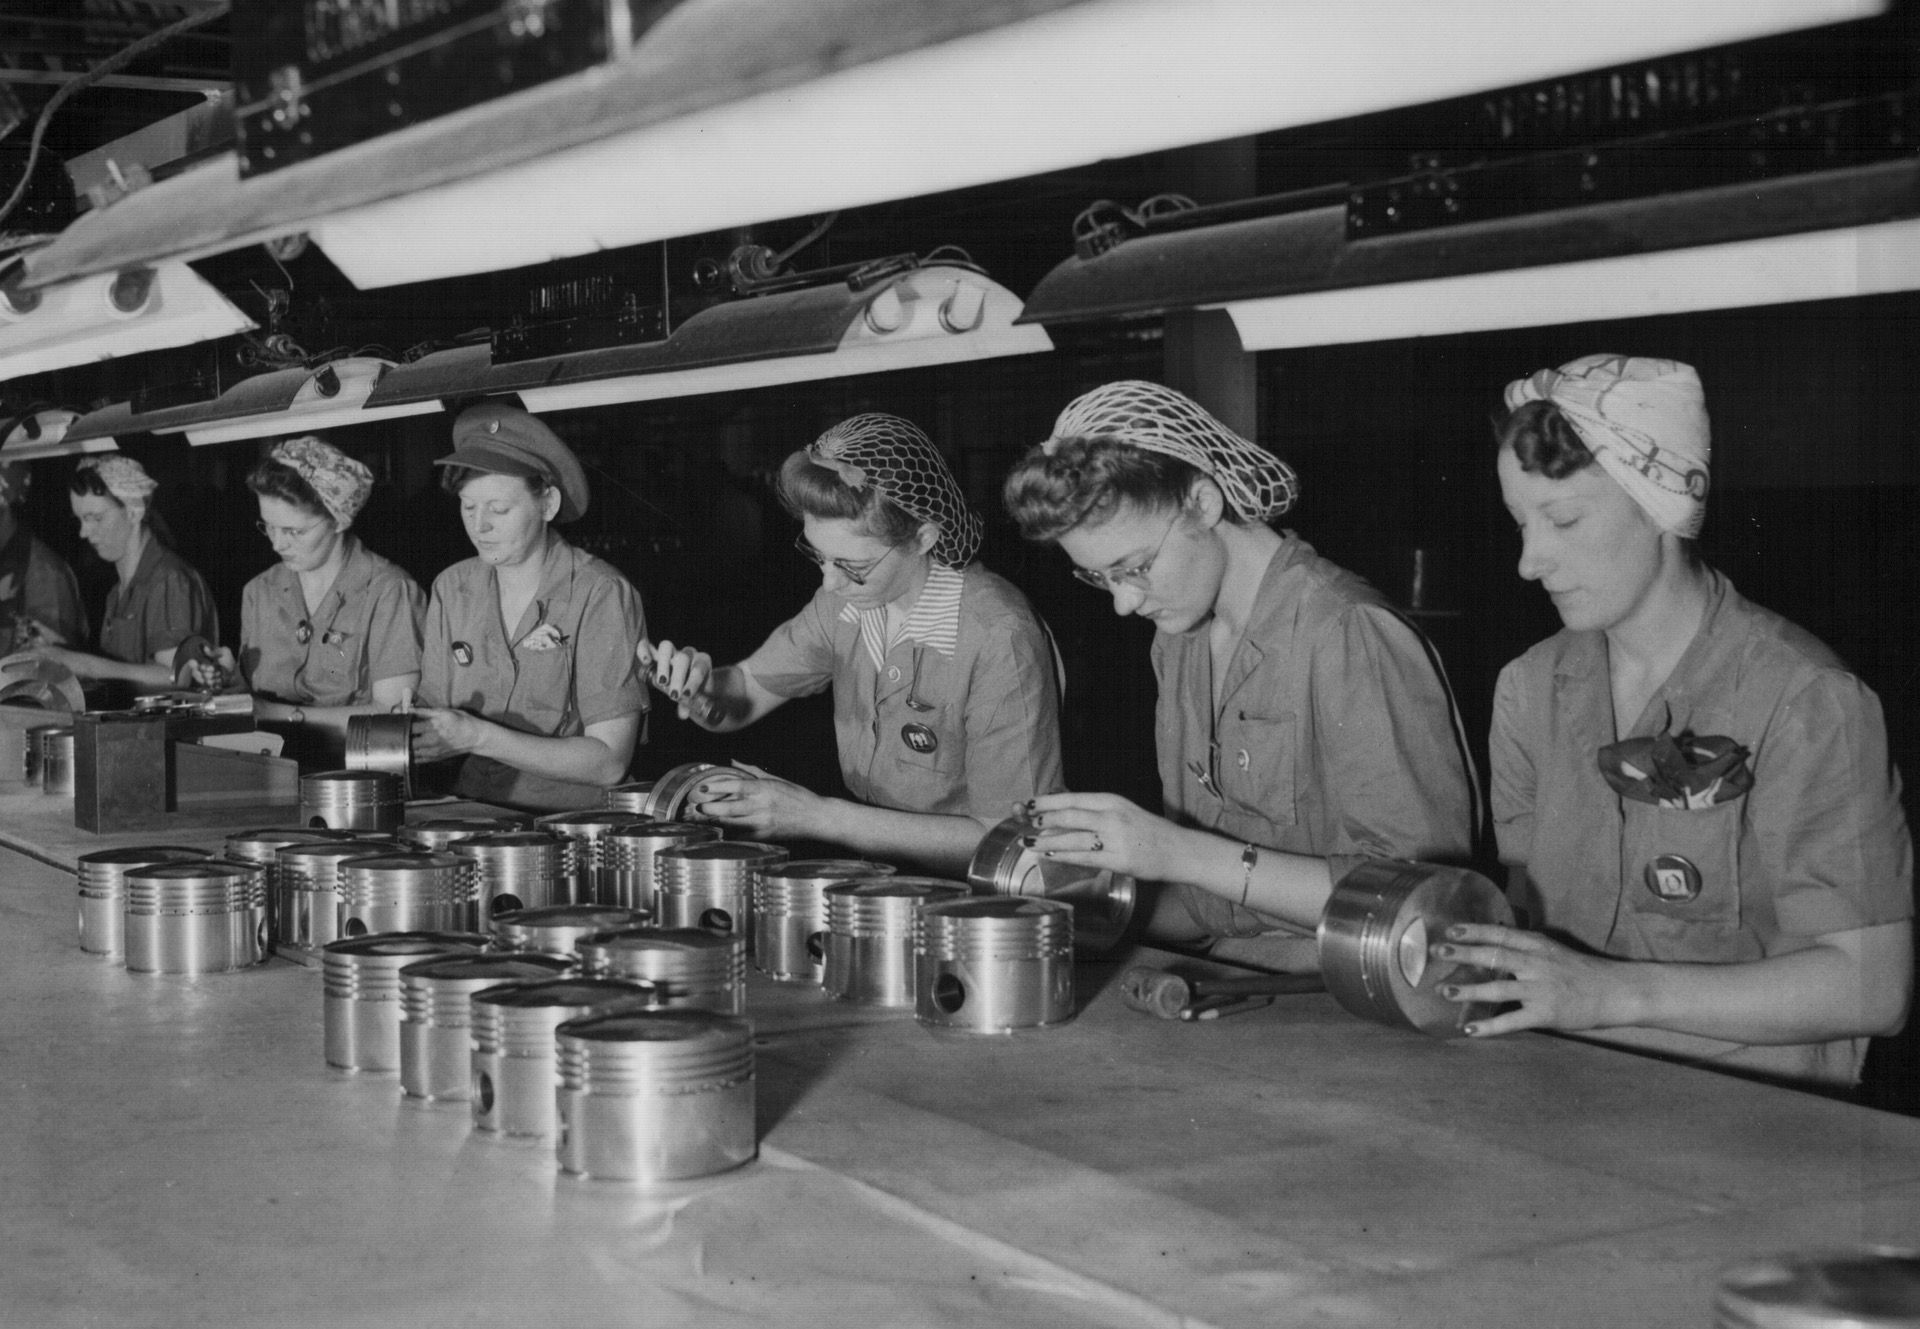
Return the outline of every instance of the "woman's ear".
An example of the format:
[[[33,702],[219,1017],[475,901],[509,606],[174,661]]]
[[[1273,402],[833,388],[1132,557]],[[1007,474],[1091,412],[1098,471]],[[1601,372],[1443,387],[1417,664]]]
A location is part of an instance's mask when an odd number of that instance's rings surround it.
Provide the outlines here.
[[[557,486],[549,484],[542,494],[542,501],[543,519],[550,524],[554,521],[563,503],[563,496]]]
[[[914,541],[915,553],[923,555],[928,554],[939,541],[942,535],[942,529],[936,524],[923,522],[916,533]]]
[[[1194,477],[1189,487],[1185,507],[1203,528],[1210,529],[1219,523],[1226,514],[1226,503],[1222,491],[1210,477],[1199,475]]]

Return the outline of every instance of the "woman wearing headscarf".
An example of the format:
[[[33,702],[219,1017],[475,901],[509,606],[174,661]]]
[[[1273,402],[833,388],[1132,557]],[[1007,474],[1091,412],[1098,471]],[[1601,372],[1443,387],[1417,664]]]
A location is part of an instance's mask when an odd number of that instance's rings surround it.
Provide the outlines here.
[[[946,873],[963,872],[985,830],[1005,817],[1011,804],[1059,787],[1061,772],[1054,659],[1047,631],[1018,590],[974,561],[983,528],[935,446],[915,425],[896,416],[868,412],[837,424],[784,462],[777,482],[782,503],[803,525],[795,547],[821,568],[822,584],[809,603],[743,662],[715,669],[707,654],[666,641],[641,646],[639,656],[685,717],[714,732],[728,732],[752,723],[792,698],[832,689],[841,772],[854,801],[826,797],[784,780],[710,777],[702,814],[755,835],[825,840],[867,855],[912,861]]]
[[[40,641],[56,646],[83,643],[86,635],[80,588],[72,568],[20,521],[18,510],[24,501],[31,475],[25,463],[0,464],[0,653]]]
[[[1701,382],[1692,367],[1670,360],[1595,354],[1508,384],[1496,458],[1501,493],[1521,533],[1520,576],[1545,588],[1565,628],[1508,665],[1499,678],[1490,746],[1494,824],[1517,906],[1538,931],[1472,925],[1451,931],[1444,952],[1511,977],[1457,988],[1458,1000],[1518,1003],[1513,1010],[1466,1027],[1480,1037],[1536,1026],[1579,1032],[1716,1066],[1835,1086],[1856,1081],[1868,1036],[1899,1030],[1911,992],[1912,849],[1877,696],[1816,638],[1743,597],[1693,551],[1708,492],[1710,433]]]
[[[1153,620],[1152,660],[1158,685],[1156,740],[1164,815],[1155,815],[1114,794],[1072,793],[1035,799],[1036,847],[1063,860],[1163,883],[1147,915],[1147,936],[1265,967],[1310,970],[1317,963],[1311,934],[1334,884],[1365,857],[1456,860],[1470,853],[1474,819],[1471,773],[1450,694],[1421,635],[1363,580],[1325,560],[1297,535],[1268,525],[1292,506],[1299,488],[1293,471],[1177,391],[1146,381],[1120,381],[1094,389],[1066,406],[1048,438],[1019,461],[1004,484],[1006,506],[1026,537],[1058,544],[1075,564],[1075,576],[1112,597],[1114,612]]]
[[[395,709],[415,690],[420,678],[420,639],[425,597],[409,574],[368,548],[350,529],[372,491],[373,475],[367,467],[316,436],[305,436],[277,442],[246,479],[259,507],[258,526],[280,561],[247,583],[243,591],[239,658],[223,651],[222,666],[237,671],[255,699],[256,718],[323,728],[343,738],[349,715]]]
[[[138,461],[120,454],[103,454],[81,460],[69,484],[69,500],[84,540],[117,571],[117,581],[107,596],[97,640],[99,655],[47,644],[34,647],[37,652],[69,667],[79,679],[124,681],[138,688],[163,689],[174,685],[175,649],[192,637],[218,641],[218,615],[204,579],[157,536],[148,506],[158,486]]]
[[[553,526],[582,516],[591,497],[584,472],[571,450],[534,415],[500,402],[485,402],[460,414],[453,427],[454,452],[437,460],[477,555],[445,570],[434,582],[426,618],[419,699],[413,730],[415,760],[464,759],[454,789],[470,798],[531,810],[558,811],[600,805],[604,788],[624,778],[647,711],[646,688],[634,666],[633,644],[646,636],[642,605],[636,589],[611,565],[570,545]]]

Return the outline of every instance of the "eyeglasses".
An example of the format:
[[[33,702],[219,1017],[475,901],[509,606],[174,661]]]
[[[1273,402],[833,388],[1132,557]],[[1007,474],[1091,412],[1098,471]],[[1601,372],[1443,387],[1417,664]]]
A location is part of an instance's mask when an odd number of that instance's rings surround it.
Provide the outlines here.
[[[838,559],[828,559],[808,543],[803,534],[795,538],[794,547],[814,564],[823,568],[830,564],[850,582],[857,586],[864,586],[869,578],[882,562],[900,546],[893,546],[880,556],[862,565],[854,565]]]
[[[1109,593],[1121,586],[1143,591],[1147,589],[1154,564],[1182,514],[1177,510],[1152,552],[1143,560],[1131,566],[1113,568],[1104,572],[1075,566],[1072,570],[1072,575],[1087,585]]]
[[[288,527],[271,525],[263,521],[255,521],[256,529],[271,542],[276,542],[281,539],[291,542],[298,541],[323,525],[323,519],[301,527]]]

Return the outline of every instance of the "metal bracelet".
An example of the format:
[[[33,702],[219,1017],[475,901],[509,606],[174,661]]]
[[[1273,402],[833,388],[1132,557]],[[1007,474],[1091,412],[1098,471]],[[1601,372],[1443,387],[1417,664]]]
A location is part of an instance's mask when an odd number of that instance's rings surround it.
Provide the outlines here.
[[[1244,845],[1241,857],[1243,872],[1242,890],[1239,903],[1243,907],[1247,907],[1250,890],[1252,874],[1259,857],[1259,847],[1250,842]]]

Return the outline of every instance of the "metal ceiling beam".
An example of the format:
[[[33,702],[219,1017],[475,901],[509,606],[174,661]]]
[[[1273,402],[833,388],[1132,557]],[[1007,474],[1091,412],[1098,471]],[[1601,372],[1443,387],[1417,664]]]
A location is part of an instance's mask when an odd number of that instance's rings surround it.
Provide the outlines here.
[[[231,89],[231,80],[223,77],[154,76],[130,74],[110,74],[90,80],[89,87],[189,93],[222,93]],[[58,71],[0,68],[0,83],[63,86],[85,76],[86,71],[62,72]]]

